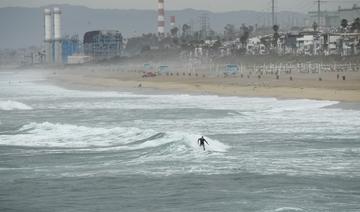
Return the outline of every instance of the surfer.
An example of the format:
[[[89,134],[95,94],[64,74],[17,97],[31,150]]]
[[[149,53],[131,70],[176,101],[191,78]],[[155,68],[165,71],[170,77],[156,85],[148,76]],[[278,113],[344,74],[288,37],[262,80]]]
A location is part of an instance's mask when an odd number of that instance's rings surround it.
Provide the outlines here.
[[[209,145],[205,138],[202,136],[202,137],[198,139],[198,142],[201,148],[202,145],[204,152],[205,150],[205,143]]]

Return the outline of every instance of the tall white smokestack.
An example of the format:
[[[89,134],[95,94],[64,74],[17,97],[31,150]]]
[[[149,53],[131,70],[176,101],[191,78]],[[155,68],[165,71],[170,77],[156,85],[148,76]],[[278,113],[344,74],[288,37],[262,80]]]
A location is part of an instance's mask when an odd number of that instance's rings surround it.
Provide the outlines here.
[[[52,59],[52,22],[51,18],[52,18],[51,10],[49,9],[44,9],[44,30],[45,36],[44,34],[46,60],[48,64],[51,64],[53,62]]]
[[[55,51],[55,63],[58,64],[62,64],[62,46],[61,27],[61,10],[58,8],[54,8],[53,12],[54,14],[54,33]]]
[[[164,0],[158,0],[158,33],[160,38],[166,37],[165,36],[165,13],[164,4]]]

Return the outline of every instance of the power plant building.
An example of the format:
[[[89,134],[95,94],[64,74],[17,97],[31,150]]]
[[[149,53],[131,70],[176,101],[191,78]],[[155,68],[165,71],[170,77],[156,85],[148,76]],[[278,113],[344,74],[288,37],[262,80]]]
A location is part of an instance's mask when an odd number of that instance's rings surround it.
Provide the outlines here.
[[[62,62],[66,64],[68,63],[68,57],[80,53],[80,41],[78,36],[76,35],[75,35],[71,37],[68,36],[63,38],[62,41]]]
[[[45,51],[45,56],[46,62],[47,64],[51,64],[53,62],[52,58],[53,58],[52,34],[52,13],[50,9],[44,9],[44,33]]]
[[[53,12],[54,16],[54,34],[55,52],[55,64],[59,65],[63,63],[62,58],[62,46],[61,25],[61,10],[58,8],[54,8]]]
[[[44,9],[44,33],[45,53],[46,63],[49,64],[55,64],[59,65],[63,64],[63,57],[62,50],[63,52],[61,29],[61,10],[58,8],[54,8],[52,12],[50,9]]]
[[[84,38],[83,45],[84,53],[85,55],[90,56],[96,60],[100,60],[109,59],[121,56],[122,51],[123,47],[123,39],[122,35],[119,31],[113,30],[109,30],[105,31],[92,31],[85,33]]]

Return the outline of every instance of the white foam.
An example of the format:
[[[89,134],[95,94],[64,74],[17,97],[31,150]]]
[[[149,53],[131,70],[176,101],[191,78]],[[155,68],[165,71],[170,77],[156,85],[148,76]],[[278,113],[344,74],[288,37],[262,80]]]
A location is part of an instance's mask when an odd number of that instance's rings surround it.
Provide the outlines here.
[[[271,105],[271,109],[269,109],[269,112],[275,112],[294,111],[307,110],[318,109],[322,108],[336,104],[338,104],[338,102],[334,101],[323,101],[311,100],[303,99],[299,99],[297,100],[279,100],[273,104]]]
[[[0,137],[1,144],[8,145],[28,146],[37,147],[61,147],[70,148],[93,147],[104,147],[113,145],[130,143],[133,141],[142,139],[155,133],[154,131],[149,130],[143,131],[136,128],[122,128],[118,127],[109,129],[80,126],[75,125],[43,122],[45,123],[31,123],[24,126],[18,132],[26,132],[26,133],[9,136],[4,135]]]
[[[203,137],[208,141],[209,145],[206,145],[206,150],[216,152],[226,152],[229,148],[230,147],[226,145],[215,139],[207,138],[209,137]],[[187,145],[191,146],[192,148],[197,150],[202,151],[202,148],[200,148],[196,139],[201,137],[201,135],[198,135],[186,134],[184,139],[187,143]]]
[[[32,110],[32,107],[29,106],[23,103],[15,101],[8,100],[6,101],[0,101],[0,110],[8,111],[15,110]]]
[[[275,98],[259,98],[231,97],[211,95],[189,95],[185,94],[179,95],[147,95],[124,92],[85,91],[74,90],[70,90],[47,84],[37,84],[33,82],[40,79],[32,79],[30,80],[23,76],[22,78],[14,78],[23,82],[12,85],[5,84],[0,91],[0,96],[2,93],[21,99],[29,99],[33,100],[38,99],[54,100],[68,98],[72,100],[59,102],[51,101],[40,102],[35,108],[45,109],[49,108],[54,109],[141,109],[163,109],[186,108],[211,109],[222,110],[245,111],[256,111],[278,112],[300,110],[308,110],[320,108],[339,103],[334,101],[321,101],[301,99],[293,100],[279,100]],[[88,102],[90,97],[91,103]]]
[[[300,208],[290,207],[281,207],[283,208],[279,208],[274,211],[277,212],[289,212],[300,211],[304,211],[304,210]]]
[[[273,113],[277,112],[307,110],[317,109],[339,103],[334,101],[321,101],[301,99],[297,100],[278,100],[274,98],[252,98],[236,97],[204,96],[178,95],[142,95],[127,93],[111,93],[83,92],[74,91],[74,93],[67,92],[63,92],[62,95],[78,98],[76,100],[57,103],[48,102],[44,105],[40,105],[41,108],[62,109],[144,109],[148,110],[153,109],[194,109],[223,110],[244,111],[269,112]],[[81,97],[92,98],[91,103],[87,100]],[[110,102],[107,98],[112,98]]]
[[[189,150],[201,150],[197,145],[196,139],[200,136],[181,132],[167,132],[163,134],[151,129],[144,130],[137,128],[119,127],[111,128],[89,127],[66,124],[57,124],[45,122],[46,123],[31,123],[24,126],[18,130],[19,134],[4,135],[0,135],[0,144],[5,145],[36,147],[69,148],[96,148],[99,150],[136,150],[157,147],[166,144],[173,144],[177,146],[186,145]],[[229,147],[216,140],[208,139],[210,145],[206,147],[211,151],[218,152],[225,152]],[[155,136],[160,134],[160,136]]]

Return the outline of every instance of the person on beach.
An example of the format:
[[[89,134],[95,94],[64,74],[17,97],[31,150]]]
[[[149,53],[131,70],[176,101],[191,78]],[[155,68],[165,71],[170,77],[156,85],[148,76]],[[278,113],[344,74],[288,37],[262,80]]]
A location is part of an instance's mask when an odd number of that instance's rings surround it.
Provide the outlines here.
[[[198,142],[201,148],[202,145],[204,152],[205,150],[205,142],[208,146],[209,144],[203,136],[202,137],[198,139]]]

